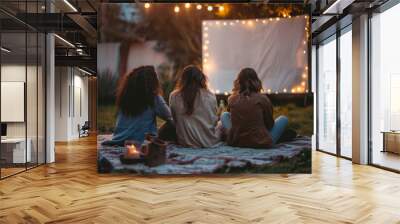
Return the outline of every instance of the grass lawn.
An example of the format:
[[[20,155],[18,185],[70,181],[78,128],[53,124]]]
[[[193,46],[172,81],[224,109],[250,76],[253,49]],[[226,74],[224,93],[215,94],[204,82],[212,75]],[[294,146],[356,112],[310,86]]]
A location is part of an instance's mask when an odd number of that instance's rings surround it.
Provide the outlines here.
[[[274,107],[274,116],[284,115],[289,118],[289,127],[297,131],[301,135],[307,136],[311,136],[313,132],[313,106],[301,107],[297,106],[294,104],[289,104],[287,105]],[[99,134],[112,133],[115,123],[116,113],[116,107],[113,105],[98,105],[98,124]],[[164,122],[160,119],[157,119],[157,125],[161,126]]]

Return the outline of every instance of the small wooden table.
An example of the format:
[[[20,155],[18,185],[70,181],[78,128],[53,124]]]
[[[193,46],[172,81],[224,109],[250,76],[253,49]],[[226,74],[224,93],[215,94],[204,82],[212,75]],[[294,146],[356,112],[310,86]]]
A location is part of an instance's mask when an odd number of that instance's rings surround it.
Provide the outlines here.
[[[382,152],[389,152],[393,153],[400,154],[400,131],[384,131],[380,133],[384,134],[383,135],[383,148]]]

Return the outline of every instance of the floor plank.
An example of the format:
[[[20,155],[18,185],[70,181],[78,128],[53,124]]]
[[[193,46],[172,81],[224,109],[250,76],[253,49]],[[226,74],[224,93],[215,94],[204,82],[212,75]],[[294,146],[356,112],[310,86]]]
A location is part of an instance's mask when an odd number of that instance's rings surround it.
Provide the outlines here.
[[[140,177],[129,175],[113,175],[97,174],[96,159],[96,144],[94,136],[83,140],[67,143],[58,143],[56,149],[56,163],[40,167],[0,181],[0,223],[400,223],[400,175],[368,166],[353,165],[350,161],[338,158],[318,152],[313,152],[313,175],[245,175],[221,177]]]

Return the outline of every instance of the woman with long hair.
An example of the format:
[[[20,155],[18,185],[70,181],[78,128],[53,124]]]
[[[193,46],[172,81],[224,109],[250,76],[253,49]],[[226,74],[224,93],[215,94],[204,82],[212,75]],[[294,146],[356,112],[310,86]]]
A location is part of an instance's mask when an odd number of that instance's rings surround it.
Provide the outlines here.
[[[123,145],[126,140],[134,140],[143,143],[146,133],[157,134],[156,115],[166,121],[172,121],[170,109],[161,95],[161,89],[157,75],[153,66],[142,66],[137,68],[136,68],[122,78],[119,83],[117,90],[117,96],[116,103],[118,110],[117,119],[112,141],[107,142],[106,144],[110,144]]]
[[[280,116],[274,120],[273,117],[273,107],[269,99],[266,95],[261,94],[262,84],[255,70],[251,68],[245,68],[240,71],[234,83],[233,93],[228,100],[228,112],[223,113],[221,116],[221,122],[227,136],[228,145],[240,147],[263,148],[267,148],[278,142],[279,139],[285,130],[288,123],[288,118],[284,116]]]
[[[177,140],[180,145],[187,147],[200,148],[217,146],[220,141],[220,136],[216,128],[218,120],[217,111],[217,105],[216,96],[208,90],[206,77],[198,67],[192,65],[184,68],[183,72],[180,75],[175,90],[171,93],[169,102],[176,128]]]

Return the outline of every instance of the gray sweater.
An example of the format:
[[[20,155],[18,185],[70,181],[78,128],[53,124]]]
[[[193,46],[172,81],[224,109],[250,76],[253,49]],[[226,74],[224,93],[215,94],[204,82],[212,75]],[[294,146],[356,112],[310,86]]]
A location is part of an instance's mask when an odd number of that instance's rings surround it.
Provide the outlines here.
[[[180,145],[187,147],[198,148],[215,147],[220,145],[220,133],[216,129],[218,120],[217,111],[217,105],[216,96],[208,90],[201,89],[195,100],[193,114],[189,115],[186,115],[182,96],[177,90],[171,93],[169,101],[172,114],[176,127],[177,138]]]

